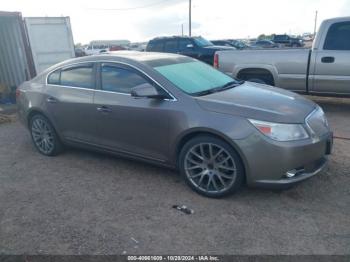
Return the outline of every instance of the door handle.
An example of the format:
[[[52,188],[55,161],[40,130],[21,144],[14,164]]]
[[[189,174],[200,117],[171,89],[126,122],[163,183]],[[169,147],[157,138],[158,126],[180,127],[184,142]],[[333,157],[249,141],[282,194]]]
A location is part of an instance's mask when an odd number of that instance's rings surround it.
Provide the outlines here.
[[[105,106],[100,106],[96,108],[98,112],[107,113],[112,112],[112,111],[109,107]]]
[[[49,103],[56,103],[59,101],[57,99],[52,97],[49,97],[45,100]]]
[[[335,58],[333,57],[322,57],[321,60],[322,63],[333,63],[335,60]]]

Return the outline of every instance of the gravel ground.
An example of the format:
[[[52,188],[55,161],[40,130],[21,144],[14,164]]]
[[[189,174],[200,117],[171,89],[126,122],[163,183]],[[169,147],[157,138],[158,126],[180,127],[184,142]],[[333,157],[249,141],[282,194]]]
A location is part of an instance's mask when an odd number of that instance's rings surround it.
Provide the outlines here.
[[[37,153],[30,140],[28,132],[17,122],[7,123],[0,125],[0,254],[200,254],[350,254],[350,140],[350,105],[349,100],[319,99],[318,101],[326,111],[337,136],[346,139],[335,139],[334,150],[327,169],[322,173],[287,191],[276,191],[252,189],[245,188],[235,195],[224,199],[217,200],[201,197],[190,190],[174,171],[145,164],[81,150],[68,150],[58,157],[45,157]],[[187,215],[172,208],[174,204],[186,205],[194,210],[194,214]]]

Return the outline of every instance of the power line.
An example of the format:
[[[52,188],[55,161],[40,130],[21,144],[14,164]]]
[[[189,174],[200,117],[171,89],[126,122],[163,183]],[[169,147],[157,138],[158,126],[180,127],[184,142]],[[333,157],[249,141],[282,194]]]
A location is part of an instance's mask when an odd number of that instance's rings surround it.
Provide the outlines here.
[[[131,10],[140,9],[146,8],[158,5],[171,1],[174,1],[172,0],[163,0],[161,1],[156,2],[146,5],[133,7],[121,8],[90,8],[88,9],[95,10],[112,11],[127,11]]]

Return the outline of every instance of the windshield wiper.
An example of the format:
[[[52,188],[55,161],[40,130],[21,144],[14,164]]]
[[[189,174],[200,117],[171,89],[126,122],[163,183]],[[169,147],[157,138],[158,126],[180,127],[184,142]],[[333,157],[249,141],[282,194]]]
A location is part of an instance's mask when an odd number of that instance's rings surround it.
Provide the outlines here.
[[[230,89],[234,87],[238,86],[244,83],[244,81],[231,81],[221,86],[206,90],[194,93],[193,95],[198,96],[202,96],[218,92],[225,90]]]

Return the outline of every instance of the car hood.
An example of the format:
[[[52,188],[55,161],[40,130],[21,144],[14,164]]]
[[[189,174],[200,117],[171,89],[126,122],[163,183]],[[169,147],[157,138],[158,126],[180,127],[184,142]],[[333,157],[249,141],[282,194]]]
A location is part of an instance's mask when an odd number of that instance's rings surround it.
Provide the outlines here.
[[[210,46],[202,47],[205,49],[218,51],[221,50],[236,50],[236,48],[232,47],[224,46],[220,46],[212,45],[214,46]]]
[[[221,113],[236,115],[252,119],[283,123],[304,123],[307,116],[318,106],[313,102],[295,93],[271,86],[248,82],[246,82],[241,85],[227,90],[196,98],[197,103],[205,110]]]

